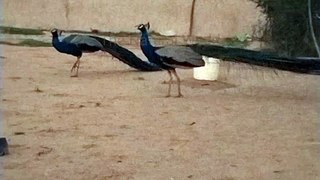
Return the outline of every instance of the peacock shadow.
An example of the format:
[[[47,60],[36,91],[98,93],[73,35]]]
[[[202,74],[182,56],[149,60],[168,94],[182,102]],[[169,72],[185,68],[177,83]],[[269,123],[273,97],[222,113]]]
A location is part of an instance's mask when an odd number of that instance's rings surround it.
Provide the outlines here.
[[[213,81],[199,80],[192,78],[185,78],[187,79],[183,79],[181,82],[183,86],[189,87],[192,89],[197,89],[199,88],[204,89],[208,89],[212,91],[217,91],[225,89],[234,88],[238,86],[236,85],[231,83],[220,81],[219,80]],[[175,81],[174,83],[176,83]]]
[[[77,78],[86,79],[95,79],[99,78],[114,77],[125,76],[129,75],[140,74],[142,73],[141,71],[133,69],[116,69],[116,70],[98,71],[83,71],[81,72],[79,77]],[[144,73],[152,73],[150,72],[143,72]]]

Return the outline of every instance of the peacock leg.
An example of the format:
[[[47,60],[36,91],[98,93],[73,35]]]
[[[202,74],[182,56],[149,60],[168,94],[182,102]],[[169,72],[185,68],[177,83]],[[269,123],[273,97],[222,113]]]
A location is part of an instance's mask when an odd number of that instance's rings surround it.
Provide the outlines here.
[[[76,70],[76,74],[71,76],[72,77],[78,77],[78,71],[80,64],[80,57],[77,57],[77,60],[72,67],[71,72],[71,74],[74,70],[75,68]]]
[[[177,80],[178,88],[178,93],[177,97],[183,97],[183,96],[181,92],[180,83],[181,82],[179,77],[175,69],[173,70],[172,71],[175,76]]]
[[[168,90],[168,94],[164,97],[170,97],[171,87],[172,82],[173,78],[172,75],[171,70],[168,70],[168,71],[170,78],[168,82],[169,86]]]
[[[78,72],[80,67],[80,58],[79,58],[76,71],[76,76],[78,76]]]
[[[77,65],[79,58],[77,58],[77,59],[73,65],[71,69],[71,74],[73,71],[77,66]]]

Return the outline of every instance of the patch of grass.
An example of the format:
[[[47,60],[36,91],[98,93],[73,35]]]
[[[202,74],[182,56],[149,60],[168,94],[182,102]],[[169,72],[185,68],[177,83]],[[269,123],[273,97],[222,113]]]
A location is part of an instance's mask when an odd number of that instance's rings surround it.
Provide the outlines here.
[[[27,39],[25,40],[24,40],[20,42],[17,44],[15,45],[19,46],[23,46],[36,47],[51,47],[52,45],[51,43],[40,41],[31,39]]]
[[[53,45],[50,43],[41,41],[30,39],[25,39],[27,40],[23,40],[18,43],[14,43],[5,41],[0,41],[0,44],[15,46],[21,46],[36,47],[50,47]]]
[[[117,32],[101,31],[96,29],[93,31],[94,30],[89,31],[75,30],[66,30],[63,32],[70,33],[87,34],[94,34],[106,36],[113,37],[140,37],[140,31],[137,30],[136,32],[127,32],[123,31]],[[153,31],[149,32],[150,35],[161,37],[166,37],[168,36],[164,36],[157,32]]]
[[[245,48],[252,39],[248,34],[237,34],[235,37],[231,38],[229,38],[225,39],[224,46],[227,46],[241,48]]]
[[[112,37],[133,37],[138,36],[139,38],[139,32],[103,32],[99,33],[99,34]]]
[[[140,32],[136,31],[138,32],[123,32],[125,31],[117,32],[105,32],[101,31],[95,32],[86,31],[74,30],[68,30],[70,31],[66,31],[64,32],[71,33],[88,34],[94,34],[106,36],[113,37],[140,37]],[[159,34],[160,33],[154,32],[153,31],[149,33],[151,34],[149,35],[163,36]]]
[[[67,33],[86,34],[95,34],[100,35],[114,37],[112,36],[121,37],[127,37],[136,36],[140,33],[138,32],[105,32],[97,30],[95,31],[89,31],[73,30],[65,30],[67,31],[63,31]]]
[[[0,26],[0,32],[4,34],[13,34],[30,35],[44,35],[44,32],[42,30],[36,29],[24,28],[20,28],[4,26]]]
[[[243,42],[233,38],[227,38],[223,44],[225,46],[232,47],[243,48],[247,46],[248,44],[248,42],[246,41]]]

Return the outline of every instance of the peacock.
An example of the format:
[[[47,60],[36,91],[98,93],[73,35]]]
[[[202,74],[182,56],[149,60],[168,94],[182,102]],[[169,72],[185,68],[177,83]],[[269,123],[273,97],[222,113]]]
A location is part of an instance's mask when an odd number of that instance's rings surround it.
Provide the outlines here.
[[[219,59],[226,61],[230,61],[236,63],[242,63],[259,66],[288,71],[299,73],[319,75],[320,73],[320,57],[293,57],[281,56],[274,53],[258,51],[246,49],[232,47],[228,47],[211,44],[195,43],[197,44],[193,44],[181,45],[182,46],[189,47],[195,52],[203,56],[211,57]],[[148,28],[150,28],[150,22],[144,25]]]
[[[107,52],[124,63],[132,67],[141,71],[156,71],[161,70],[157,65],[144,61],[139,58],[133,53],[127,49],[115,43],[99,37],[95,36],[72,34],[65,37],[61,37],[61,31],[57,29],[51,30],[52,36],[52,45],[57,51],[77,57],[76,61],[71,68],[71,73],[76,70],[76,73],[70,77],[78,77],[78,73],[80,66],[80,59],[83,53],[92,53],[98,51],[103,51]]]
[[[172,80],[173,80],[172,73],[176,77],[178,85],[178,97],[183,97],[180,86],[180,79],[175,69],[178,68],[184,68],[184,69],[204,66],[205,64],[204,60],[203,60],[201,55],[196,52],[191,48],[186,46],[173,46],[173,45],[162,47],[155,47],[151,44],[149,40],[148,30],[150,27],[150,24],[141,24],[136,27],[141,31],[140,46],[144,54],[148,59],[151,62],[157,65],[162,69],[167,70],[170,78],[168,83],[169,85],[168,92],[166,97],[170,97]]]
[[[172,81],[172,74],[175,75],[178,82],[178,97],[182,96],[180,88],[180,80],[174,68],[191,68],[205,65],[201,57],[204,56],[217,58],[225,61],[229,61],[237,63],[242,63],[282,70],[298,73],[302,73],[320,75],[320,58],[300,57],[290,57],[280,56],[276,54],[245,49],[221,46],[210,44],[193,44],[158,47],[152,46],[149,39],[148,31],[150,27],[150,23],[145,24],[140,24],[136,27],[141,31],[140,46],[143,52],[150,62],[159,66],[159,67],[168,71],[170,76],[169,83],[169,88],[167,96],[170,96],[171,85]]]

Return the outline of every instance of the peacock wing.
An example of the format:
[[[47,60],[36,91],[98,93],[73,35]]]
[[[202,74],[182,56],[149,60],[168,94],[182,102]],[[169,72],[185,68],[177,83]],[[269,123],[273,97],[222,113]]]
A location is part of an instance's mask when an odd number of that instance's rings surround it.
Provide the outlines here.
[[[190,48],[185,46],[167,46],[158,49],[155,51],[161,58],[164,64],[174,67],[184,67],[182,66],[189,67],[197,67],[204,66],[205,64],[204,59],[203,61],[202,56],[195,52]]]
[[[100,42],[93,38],[89,36],[83,35],[71,35],[69,36],[64,38],[63,41],[64,42],[65,42],[77,45],[85,45],[93,47],[96,47],[100,49],[103,49],[103,47]]]

